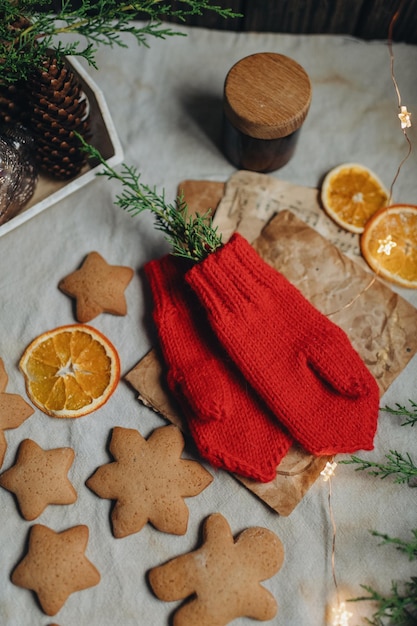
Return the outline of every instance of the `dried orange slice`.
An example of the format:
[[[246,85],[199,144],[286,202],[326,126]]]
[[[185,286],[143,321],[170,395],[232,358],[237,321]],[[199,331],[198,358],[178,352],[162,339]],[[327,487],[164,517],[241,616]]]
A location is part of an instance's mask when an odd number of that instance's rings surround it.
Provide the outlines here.
[[[374,213],[388,203],[389,194],[382,182],[374,173],[365,166],[354,163],[347,163],[334,168],[325,176],[321,189],[321,200],[325,211],[339,226],[353,233],[362,233],[366,223]]]
[[[381,209],[367,223],[360,242],[362,254],[369,265],[378,275],[392,282],[407,288],[417,288],[417,206],[411,205],[397,204]]]
[[[110,398],[118,383],[120,376],[120,361],[117,351],[108,339],[94,328],[81,324],[74,324],[60,327],[44,333],[36,338],[26,349],[19,363],[20,368],[25,378],[26,390],[31,401],[42,411],[51,416],[63,418],[77,418],[92,412],[99,408]]]

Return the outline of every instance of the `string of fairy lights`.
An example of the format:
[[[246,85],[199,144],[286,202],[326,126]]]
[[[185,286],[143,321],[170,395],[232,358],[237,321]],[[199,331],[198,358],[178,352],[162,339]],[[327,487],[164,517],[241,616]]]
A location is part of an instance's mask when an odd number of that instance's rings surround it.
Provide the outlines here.
[[[328,501],[329,517],[332,531],[331,564],[332,578],[336,596],[335,606],[331,608],[332,618],[332,626],[348,626],[353,615],[348,609],[345,601],[341,599],[338,580],[336,572],[336,538],[337,532],[332,503],[332,480],[338,463],[333,459],[328,461],[321,474],[323,481],[328,484]],[[412,145],[409,137],[407,131],[412,125],[411,118],[412,116],[406,105],[403,104],[400,90],[396,78],[394,68],[393,34],[394,28],[402,9],[405,4],[405,0],[402,0],[392,17],[389,24],[388,37],[388,48],[390,60],[390,72],[396,95],[398,108],[398,117],[401,129],[408,145],[408,151],[400,163],[391,184],[389,193],[388,208],[392,201],[393,190],[401,170],[405,162],[409,157],[412,151]],[[386,238],[378,242],[379,246],[377,250],[378,254],[385,254],[390,255],[392,248],[397,245],[389,232]]]
[[[402,167],[411,154],[412,146],[410,139],[406,130],[411,127],[411,115],[406,106],[402,104],[402,99],[400,90],[396,78],[394,68],[395,59],[393,49],[393,34],[394,28],[402,9],[405,4],[405,0],[402,0],[398,8],[391,18],[388,31],[388,48],[390,59],[390,67],[391,79],[393,83],[396,94],[398,107],[399,110],[398,117],[400,121],[401,128],[408,145],[408,152],[402,160],[399,165],[396,173],[391,184],[390,190],[389,203],[390,205],[392,198],[393,188],[401,171]]]

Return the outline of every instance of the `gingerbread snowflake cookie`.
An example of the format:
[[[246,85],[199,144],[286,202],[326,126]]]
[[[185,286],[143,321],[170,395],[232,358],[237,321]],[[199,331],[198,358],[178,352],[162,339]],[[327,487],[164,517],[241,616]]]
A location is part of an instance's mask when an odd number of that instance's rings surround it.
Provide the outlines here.
[[[284,558],[284,551],[281,541],[272,531],[259,527],[247,528],[234,540],[228,522],[221,514],[217,513],[208,517],[204,524],[203,545],[193,552],[176,557],[167,563],[152,569],[149,573],[149,582],[156,596],[163,601],[181,600],[193,597],[176,611],[173,623],[177,626],[196,624],[200,626],[224,626],[239,617],[250,617],[263,621],[272,619],[277,614],[277,602],[270,592],[260,585],[260,581],[270,578],[281,568]]]
[[[34,409],[18,394],[6,393],[6,389],[8,382],[8,378],[3,361],[0,357],[0,467],[2,466],[6,452],[7,446],[7,442],[4,433],[5,430],[17,428],[29,417],[34,413]]]
[[[189,514],[184,498],[198,495],[202,491],[212,482],[213,478],[198,462],[181,458],[184,446],[184,438],[176,426],[164,426],[153,431],[146,441],[137,430],[118,427],[113,428],[109,450],[115,461],[100,467],[86,482],[87,486],[99,496],[116,501],[111,517],[113,533],[116,538],[121,538],[140,531],[148,521],[160,531],[179,535],[186,534]]]

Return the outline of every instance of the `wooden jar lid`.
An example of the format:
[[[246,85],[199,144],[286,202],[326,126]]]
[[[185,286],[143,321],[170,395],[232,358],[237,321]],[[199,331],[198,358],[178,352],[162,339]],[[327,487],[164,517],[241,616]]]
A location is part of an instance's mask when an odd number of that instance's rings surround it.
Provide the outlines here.
[[[256,53],[242,59],[231,68],[226,77],[224,88],[224,112],[229,121],[242,133],[258,139],[275,139],[287,136],[300,128],[308,112],[311,100],[311,83],[305,70],[291,58],[277,53]]]

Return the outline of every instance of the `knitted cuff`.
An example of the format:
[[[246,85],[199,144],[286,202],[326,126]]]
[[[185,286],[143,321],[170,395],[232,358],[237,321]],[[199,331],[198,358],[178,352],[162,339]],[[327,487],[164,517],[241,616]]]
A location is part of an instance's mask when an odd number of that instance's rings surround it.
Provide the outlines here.
[[[184,305],[184,298],[182,295],[186,286],[184,278],[185,272],[190,266],[185,260],[175,258],[170,255],[166,255],[160,259],[148,262],[144,267],[145,274],[150,286],[154,303],[153,316],[158,328],[163,322],[165,317],[173,315],[181,315],[181,311]],[[191,290],[190,292],[191,297],[193,297]]]
[[[269,290],[271,282],[278,283],[277,287],[285,287],[286,279],[269,265],[265,263],[249,243],[239,233],[234,233],[226,244],[211,254],[203,261],[192,267],[186,276],[186,280],[198,294],[201,300],[209,303],[215,309],[218,304],[223,316],[225,311],[238,312],[243,304],[256,303],[258,290]]]

